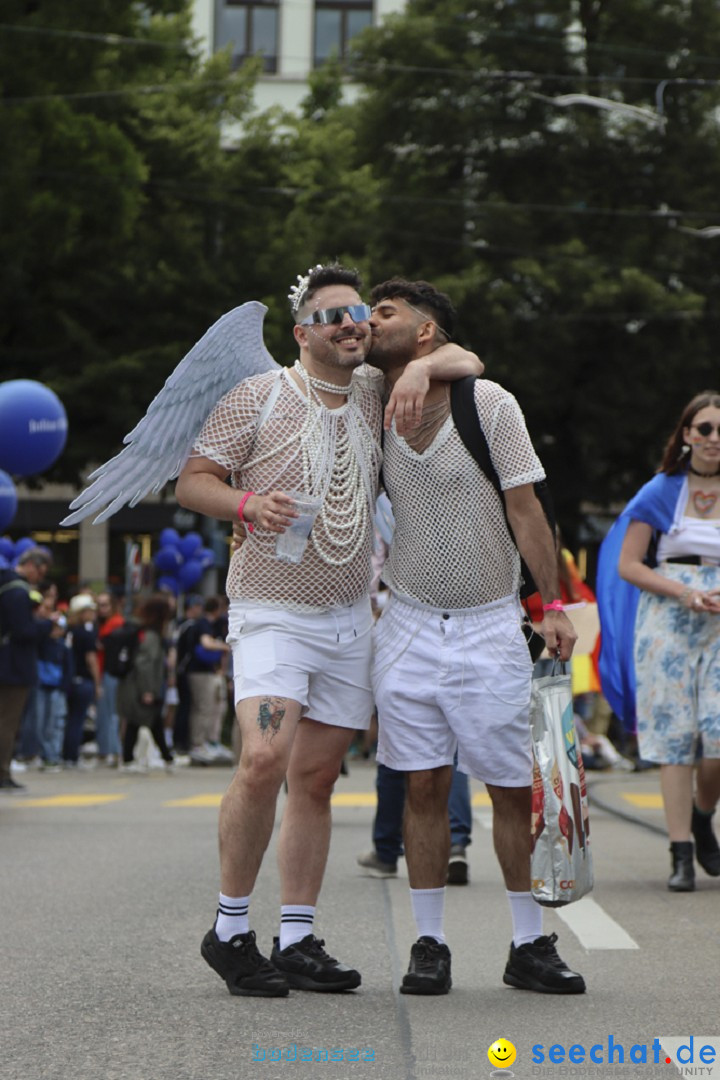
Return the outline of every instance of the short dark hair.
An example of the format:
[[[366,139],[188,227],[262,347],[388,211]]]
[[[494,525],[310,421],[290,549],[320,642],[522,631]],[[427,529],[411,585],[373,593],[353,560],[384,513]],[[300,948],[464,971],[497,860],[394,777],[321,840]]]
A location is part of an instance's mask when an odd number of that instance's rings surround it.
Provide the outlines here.
[[[309,275],[308,284],[294,313],[296,317],[304,305],[322,288],[334,285],[344,285],[354,289],[359,292],[362,285],[362,281],[358,269],[345,267],[336,262],[331,264],[321,266],[311,271]]]
[[[411,305],[429,313],[449,338],[453,336],[456,317],[456,311],[449,297],[426,280],[411,281],[396,277],[374,286],[371,293],[371,303],[373,307],[384,300],[399,298],[405,300]]]
[[[672,475],[684,469],[687,463],[686,451],[684,448],[683,429],[691,426],[696,415],[704,408],[711,407],[720,408],[720,394],[717,390],[709,389],[701,392],[691,399],[683,409],[675,428],[667,441],[659,471]]]

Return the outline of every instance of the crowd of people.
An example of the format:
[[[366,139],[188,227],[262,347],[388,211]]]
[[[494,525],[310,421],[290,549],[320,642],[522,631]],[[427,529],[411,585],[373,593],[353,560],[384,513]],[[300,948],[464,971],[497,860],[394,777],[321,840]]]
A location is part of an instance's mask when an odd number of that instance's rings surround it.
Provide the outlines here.
[[[227,643],[227,606],[223,597],[189,595],[179,615],[175,597],[168,592],[136,597],[129,605],[109,587],[97,591],[85,587],[66,600],[59,598],[57,584],[44,582],[53,564],[48,550],[37,548],[24,552],[14,569],[0,570],[0,790],[22,791],[27,784],[17,777],[33,767],[51,773],[102,766],[140,774],[156,763],[170,769],[177,764],[211,765],[233,763],[233,751],[222,741],[228,716],[228,681],[232,679],[231,660]]]

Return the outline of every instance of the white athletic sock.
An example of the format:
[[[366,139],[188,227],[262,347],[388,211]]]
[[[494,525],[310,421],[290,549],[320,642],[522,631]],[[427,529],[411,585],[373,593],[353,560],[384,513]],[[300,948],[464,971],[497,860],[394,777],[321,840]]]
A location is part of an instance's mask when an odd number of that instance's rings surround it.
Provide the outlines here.
[[[313,933],[314,914],[316,910],[315,906],[292,905],[281,905],[280,946],[280,951],[298,942],[308,935]]]
[[[542,935],[542,908],[534,899],[531,892],[518,892],[506,891],[510,907],[513,929],[513,944],[517,947],[534,941]]]
[[[413,913],[419,937],[428,936],[433,938],[440,943],[445,943],[445,938],[443,925],[444,919],[445,887],[433,889],[410,889],[410,893]]]
[[[220,893],[215,926],[216,935],[220,941],[227,942],[233,937],[239,934],[243,934],[249,932],[249,919],[248,915],[249,897],[233,898]]]

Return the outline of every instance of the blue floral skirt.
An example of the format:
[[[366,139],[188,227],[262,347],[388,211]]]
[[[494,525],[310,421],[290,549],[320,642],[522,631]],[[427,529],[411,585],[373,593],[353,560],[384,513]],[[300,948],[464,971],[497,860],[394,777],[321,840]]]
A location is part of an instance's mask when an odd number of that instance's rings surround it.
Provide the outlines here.
[[[700,744],[703,757],[720,759],[720,616],[689,610],[676,600],[642,591],[639,602],[634,637],[634,656],[637,686],[636,698],[638,746],[641,757],[645,760],[662,764],[694,764]],[[705,591],[720,587],[720,567],[662,563],[657,569],[663,575],[688,586]]]

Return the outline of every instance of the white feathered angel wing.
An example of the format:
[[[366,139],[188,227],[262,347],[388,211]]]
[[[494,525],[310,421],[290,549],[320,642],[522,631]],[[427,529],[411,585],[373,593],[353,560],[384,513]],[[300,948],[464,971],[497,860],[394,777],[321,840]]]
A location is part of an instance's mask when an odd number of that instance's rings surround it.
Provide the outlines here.
[[[125,449],[94,471],[89,478],[92,482],[70,505],[72,512],[60,523],[65,526],[73,525],[105,506],[95,519],[95,523],[104,521],[126,504],[134,506],[148,493],[158,491],[180,472],[207,417],[220,398],[244,378],[280,367],[273,359],[264,345],[262,330],[267,307],[254,300],[235,308],[221,317],[192,348],[174,370],[150,405],[146,414],[124,439]]]

